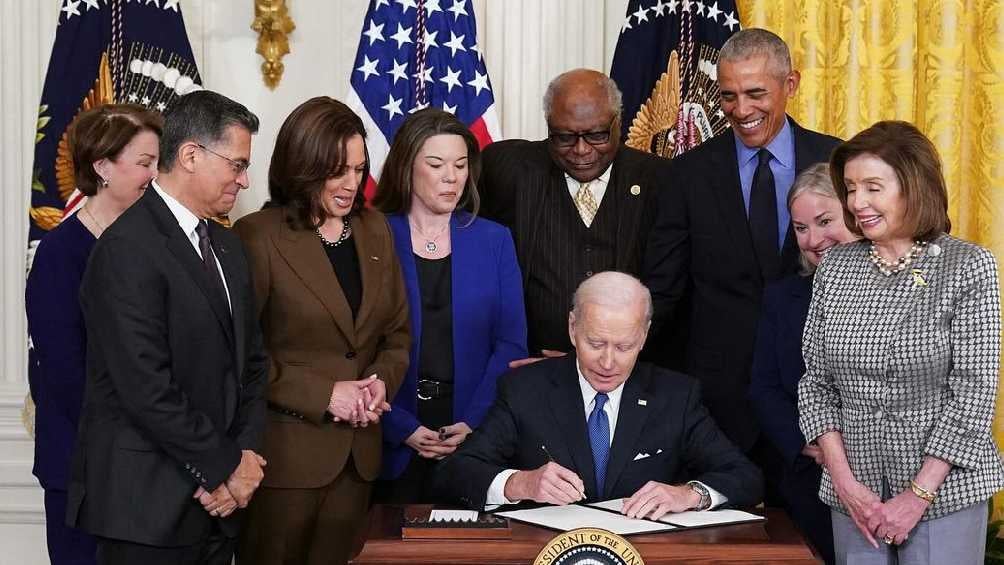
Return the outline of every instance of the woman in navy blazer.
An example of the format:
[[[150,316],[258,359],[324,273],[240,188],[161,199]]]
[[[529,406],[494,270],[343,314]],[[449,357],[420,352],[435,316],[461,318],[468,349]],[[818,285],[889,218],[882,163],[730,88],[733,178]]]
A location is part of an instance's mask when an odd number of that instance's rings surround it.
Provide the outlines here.
[[[50,562],[55,565],[80,565],[96,563],[96,545],[93,536],[66,526],[67,483],[84,393],[86,376],[85,365],[86,337],[83,316],[78,297],[82,278],[92,248],[105,229],[127,208],[139,198],[157,172],[162,116],[137,105],[107,104],[82,113],[69,131],[76,187],[87,199],[86,203],[43,237],[36,251],[26,285],[26,312],[32,347],[29,351],[29,381],[32,398],[36,406],[34,472],[44,490],[47,542]]]
[[[406,377],[383,420],[384,452],[382,482],[376,486],[377,501],[407,503],[432,501],[427,485],[437,461],[451,453],[478,426],[495,398],[496,379],[507,370],[509,361],[526,357],[526,324],[521,278],[511,234],[501,225],[476,217],[478,198],[475,184],[480,170],[480,153],[477,140],[464,124],[450,113],[431,108],[410,115],[397,133],[383,169],[374,205],[388,216],[407,289],[413,341]]]
[[[805,371],[802,354],[802,336],[811,297],[812,274],[826,251],[835,245],[855,240],[843,221],[842,207],[833,188],[826,163],[819,163],[808,168],[798,176],[788,194],[787,201],[796,237],[801,253],[802,273],[781,279],[767,286],[764,292],[752,367],[749,397],[765,436],[781,455],[781,460],[765,472],[765,477],[779,493],[790,516],[814,544],[828,564],[834,560],[829,508],[818,497],[822,468],[822,453],[818,446],[807,443],[798,426],[797,393],[798,383]]]

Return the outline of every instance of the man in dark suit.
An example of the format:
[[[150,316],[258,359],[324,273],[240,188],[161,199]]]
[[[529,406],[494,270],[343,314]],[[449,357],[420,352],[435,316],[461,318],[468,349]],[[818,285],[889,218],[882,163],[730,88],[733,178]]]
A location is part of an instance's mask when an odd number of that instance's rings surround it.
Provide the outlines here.
[[[692,378],[636,361],[646,337],[652,311],[649,291],[633,276],[616,272],[604,272],[585,280],[574,295],[574,307],[566,327],[576,354],[527,365],[504,376],[499,383],[497,399],[480,426],[443,465],[441,490],[472,508],[530,500],[550,504],[569,504],[585,498],[594,501],[628,497],[623,510],[629,517],[659,517],[668,512],[711,508],[725,503],[744,507],[758,502],[762,492],[762,475],[720,431],[700,402],[699,386]]]
[[[573,290],[589,275],[610,269],[638,275],[650,227],[655,221],[656,195],[668,181],[668,160],[620,145],[621,95],[612,79],[593,70],[579,69],[564,73],[550,82],[543,100],[549,135],[542,141],[510,140],[489,144],[483,155],[484,168],[478,188],[483,200],[481,214],[511,228],[523,277],[528,326],[528,349],[531,355],[540,355],[544,350],[571,351],[566,326]]]
[[[87,385],[68,498],[67,523],[98,536],[98,562],[105,564],[230,564],[238,525],[230,515],[236,507],[245,507],[262,478],[265,462],[257,454],[263,423],[267,360],[263,352],[246,258],[239,239],[210,219],[230,212],[239,190],[246,187],[251,138],[259,120],[243,106],[214,92],[200,91],[178,98],[166,113],[159,176],[136,203],[106,230],[95,247],[82,283],[81,300],[88,333]]]
[[[671,336],[686,335],[685,372],[703,381],[704,398],[711,414],[729,437],[743,450],[753,453],[759,431],[747,401],[750,367],[761,297],[765,283],[798,270],[798,251],[786,204],[786,195],[797,173],[815,163],[827,160],[839,139],[800,128],[785,112],[786,102],[796,94],[800,76],[792,69],[787,45],[773,33],[759,29],[737,31],[723,46],[718,64],[722,109],[733,127],[672,161],[674,189],[661,193],[658,218],[646,250],[643,280],[652,292],[655,306],[654,338],[661,347]]]

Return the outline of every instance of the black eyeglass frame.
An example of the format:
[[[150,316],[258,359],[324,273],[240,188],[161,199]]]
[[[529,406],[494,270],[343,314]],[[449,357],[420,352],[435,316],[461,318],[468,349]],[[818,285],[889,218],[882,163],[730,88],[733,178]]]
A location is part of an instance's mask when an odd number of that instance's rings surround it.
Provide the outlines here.
[[[594,146],[603,145],[609,143],[613,128],[617,122],[619,116],[615,116],[605,130],[597,130],[582,132],[560,132],[556,133],[549,128],[548,142],[556,147],[563,148],[568,148],[576,146],[580,137],[588,144]]]

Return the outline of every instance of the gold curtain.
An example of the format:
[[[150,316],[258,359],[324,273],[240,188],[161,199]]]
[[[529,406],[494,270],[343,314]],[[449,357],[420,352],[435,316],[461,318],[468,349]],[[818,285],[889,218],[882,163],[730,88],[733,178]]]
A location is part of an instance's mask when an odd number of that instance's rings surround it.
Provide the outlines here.
[[[990,248],[1004,267],[1004,8],[999,0],[737,0],[742,26],[767,28],[782,37],[791,48],[794,66],[803,76],[797,96],[789,106],[789,112],[801,125],[846,139],[875,122],[884,119],[907,120],[917,125],[935,143],[942,157],[948,187],[953,234]],[[999,446],[1004,446],[1004,395],[999,395],[994,430]],[[995,498],[995,517],[1004,516],[1004,495]]]

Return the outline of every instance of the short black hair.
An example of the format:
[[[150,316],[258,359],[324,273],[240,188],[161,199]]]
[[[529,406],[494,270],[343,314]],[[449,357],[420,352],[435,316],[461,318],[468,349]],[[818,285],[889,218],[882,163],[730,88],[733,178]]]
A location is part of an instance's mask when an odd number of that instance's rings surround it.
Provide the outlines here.
[[[160,152],[159,169],[164,172],[169,172],[173,167],[179,147],[185,142],[196,141],[205,145],[210,145],[222,139],[230,126],[242,127],[252,134],[258,133],[259,121],[257,116],[240,103],[218,93],[206,90],[199,90],[176,98],[164,113],[164,127],[160,142]]]

